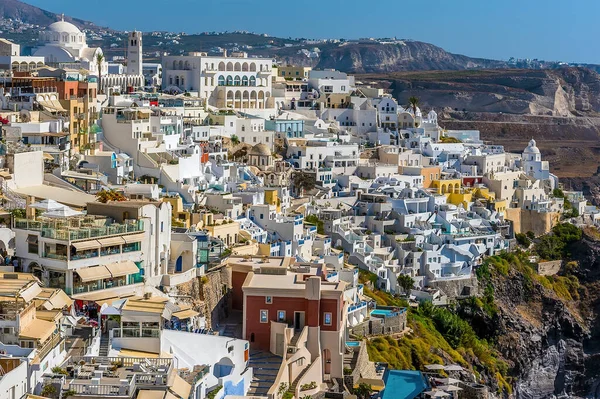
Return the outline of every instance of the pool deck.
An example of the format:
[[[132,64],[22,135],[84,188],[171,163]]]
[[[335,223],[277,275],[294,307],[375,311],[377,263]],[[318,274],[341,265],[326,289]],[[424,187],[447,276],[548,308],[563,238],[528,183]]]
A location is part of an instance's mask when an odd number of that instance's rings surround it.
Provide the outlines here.
[[[413,399],[428,388],[428,384],[426,379],[420,371],[406,370],[387,370],[384,376],[385,388],[382,392],[381,397],[383,399]]]

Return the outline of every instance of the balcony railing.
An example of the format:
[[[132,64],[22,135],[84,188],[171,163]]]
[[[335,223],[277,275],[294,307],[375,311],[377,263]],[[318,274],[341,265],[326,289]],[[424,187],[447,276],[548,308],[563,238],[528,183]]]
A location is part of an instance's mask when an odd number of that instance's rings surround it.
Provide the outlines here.
[[[140,329],[138,328],[122,328],[124,329],[114,328],[113,331],[113,338],[160,338],[160,329],[144,328]]]
[[[143,221],[139,221],[123,224],[114,223],[106,226],[81,227],[74,229],[67,225],[57,225],[53,222],[24,219],[15,219],[15,228],[18,229],[34,231],[40,231],[42,237],[65,241],[74,240],[79,240],[103,237],[108,236],[118,235],[143,231]]]
[[[63,341],[63,337],[58,333],[56,333],[40,347],[37,348],[37,356],[40,361],[44,359],[45,357],[49,352]]]

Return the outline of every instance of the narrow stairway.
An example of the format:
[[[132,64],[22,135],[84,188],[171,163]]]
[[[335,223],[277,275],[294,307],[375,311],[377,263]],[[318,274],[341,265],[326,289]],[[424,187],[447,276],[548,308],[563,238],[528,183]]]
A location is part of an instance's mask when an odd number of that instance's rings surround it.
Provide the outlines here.
[[[101,337],[100,343],[99,356],[104,356],[104,357],[108,356],[109,346],[109,339],[108,334],[102,334]]]
[[[307,366],[297,377],[294,381],[290,386],[288,390],[290,392],[295,395],[296,389],[299,383],[299,382],[309,369],[309,366]]]

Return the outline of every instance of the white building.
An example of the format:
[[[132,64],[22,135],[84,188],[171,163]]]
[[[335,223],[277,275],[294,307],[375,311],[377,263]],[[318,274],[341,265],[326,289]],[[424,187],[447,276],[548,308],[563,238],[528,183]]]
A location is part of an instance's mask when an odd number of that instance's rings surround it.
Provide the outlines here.
[[[163,73],[162,86],[165,91],[197,93],[200,98],[206,99],[209,105],[220,108],[251,109],[258,109],[273,108],[271,67],[273,60],[265,58],[248,58],[247,53],[233,53],[231,57],[224,56],[214,57],[205,53],[193,52],[184,56],[169,56],[163,57],[162,64]]]

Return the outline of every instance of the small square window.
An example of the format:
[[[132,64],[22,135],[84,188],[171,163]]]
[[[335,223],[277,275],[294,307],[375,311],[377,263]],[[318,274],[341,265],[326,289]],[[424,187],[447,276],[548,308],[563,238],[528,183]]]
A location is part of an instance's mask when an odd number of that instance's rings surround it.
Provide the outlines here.
[[[268,310],[260,310],[260,323],[268,323]]]
[[[286,312],[282,310],[278,310],[277,313],[277,321],[280,322],[284,322],[286,318]]]
[[[273,303],[272,298],[271,296],[266,296],[265,299],[265,303],[267,304],[271,304]]]
[[[332,313],[330,312],[325,312],[324,315],[324,325],[331,326],[332,324]]]

